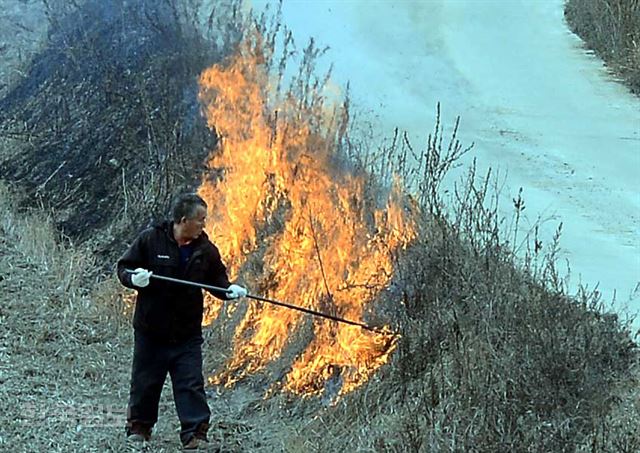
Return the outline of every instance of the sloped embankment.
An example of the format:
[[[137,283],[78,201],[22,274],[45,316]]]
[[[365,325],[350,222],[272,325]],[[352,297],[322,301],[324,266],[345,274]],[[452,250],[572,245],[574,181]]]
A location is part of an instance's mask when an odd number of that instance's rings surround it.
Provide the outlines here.
[[[569,25],[574,32],[583,39],[588,47],[594,50],[629,87],[633,93],[640,96],[640,2],[631,0],[567,0],[565,7],[565,16]]]
[[[383,293],[390,303],[381,308],[402,335],[395,354],[367,382],[332,405],[313,397],[304,399],[281,392],[264,399],[264,390],[278,375],[261,375],[230,388],[214,387],[210,395],[214,425],[211,436],[233,451],[342,451],[346,447],[361,451],[575,451],[582,447],[605,451],[621,446],[633,452],[640,444],[634,423],[640,411],[632,398],[621,393],[619,385],[633,386],[632,366],[638,355],[618,317],[603,313],[596,296],[588,294],[568,297],[553,264],[557,244],[540,244],[532,236],[526,262],[518,261],[506,236],[515,237],[515,232],[503,232],[491,202],[490,184],[472,174],[469,184],[459,187],[457,202],[445,207],[439,192],[440,179],[453,162],[447,150],[461,150],[454,133],[451,146],[443,143],[440,124],[429,138],[418,170],[405,165],[410,149],[395,141],[391,148],[358,153],[357,144],[348,138],[346,124],[333,139],[321,143],[339,161],[348,153],[356,160],[347,164],[367,172],[371,186],[394,168],[407,180],[413,176],[419,191],[403,199],[420,227],[415,241],[394,256],[393,274]],[[20,202],[6,201],[3,206],[1,276],[2,352],[2,446],[20,451],[122,451],[121,409],[126,401],[131,337],[119,288],[110,276],[106,283],[91,279],[94,263],[89,254],[61,240],[50,225],[35,217],[20,218],[9,207]],[[292,118],[297,114],[314,115],[310,123],[321,132],[326,110],[317,108],[320,89],[301,71],[302,81]],[[223,324],[205,331],[206,369],[215,369],[228,358],[231,336]],[[165,391],[160,423],[152,447],[160,452],[177,447],[176,422]],[[54,176],[35,180],[45,190],[70,187],[60,178],[64,156],[43,153]],[[144,189],[149,180],[143,178],[135,183],[145,196],[149,207],[164,202],[164,192]],[[157,143],[145,128],[142,141],[127,150],[134,153],[152,137],[147,153],[159,153]],[[102,192],[86,191],[83,199],[94,216]],[[78,215],[76,227],[90,230],[99,225]],[[64,211],[64,191],[50,193]],[[346,196],[348,204],[365,209],[362,200]],[[105,148],[103,162],[122,157]],[[138,122],[123,128],[137,137]],[[63,116],[62,131],[75,123]],[[214,176],[224,177],[224,168],[214,168]],[[123,188],[132,183],[125,168]],[[305,69],[313,69],[313,55],[309,56]],[[122,173],[109,173],[113,185]],[[102,417],[86,419],[87,411]],[[162,187],[176,188],[176,180]]]
[[[178,189],[193,188],[204,159],[215,145],[215,136],[209,132],[200,114],[197,96],[197,76],[204,67],[220,59],[234,42],[233,23],[223,5],[210,12],[206,26],[202,24],[199,10],[188,9],[179,2],[91,0],[79,3],[53,2],[46,12],[50,23],[48,35],[41,50],[34,57],[25,76],[0,99],[0,136],[11,139],[14,146],[0,155],[0,176],[22,188],[30,205],[42,204],[55,210],[57,226],[72,238],[97,241],[101,250],[108,254],[112,247],[121,248],[120,231],[131,233],[154,216],[162,215],[168,200]],[[98,239],[95,234],[99,229],[107,237]]]

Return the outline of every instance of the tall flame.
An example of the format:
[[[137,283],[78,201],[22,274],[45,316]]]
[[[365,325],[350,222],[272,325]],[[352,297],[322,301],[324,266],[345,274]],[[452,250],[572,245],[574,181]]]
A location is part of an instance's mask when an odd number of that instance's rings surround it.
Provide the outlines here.
[[[207,230],[227,263],[232,280],[240,276],[258,294],[361,322],[367,307],[389,283],[393,272],[391,256],[394,251],[407,245],[415,236],[415,227],[398,202],[398,190],[393,190],[383,209],[366,202],[366,176],[349,174],[338,161],[335,150],[340,127],[335,120],[340,109],[307,109],[290,96],[283,100],[270,102],[269,72],[259,43],[246,41],[226,64],[209,67],[200,76],[200,96],[208,124],[219,135],[221,145],[209,159],[210,172],[198,191],[212,208]],[[362,384],[384,363],[395,346],[395,336],[319,319],[314,320],[312,338],[299,338],[304,329],[309,330],[308,318],[297,311],[251,302],[235,331],[233,355],[226,364],[225,370],[210,378],[211,382],[230,384],[278,359],[289,346],[297,352],[282,384],[288,390],[302,395],[320,394],[332,384],[341,395]],[[209,300],[210,322],[219,314],[220,304]],[[295,337],[304,344],[291,345]]]

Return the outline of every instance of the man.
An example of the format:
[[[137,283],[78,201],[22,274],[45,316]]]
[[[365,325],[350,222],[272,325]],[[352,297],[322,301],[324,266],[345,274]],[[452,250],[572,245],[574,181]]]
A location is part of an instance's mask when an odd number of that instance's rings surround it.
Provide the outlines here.
[[[181,424],[181,441],[185,449],[195,449],[206,444],[210,413],[206,399],[202,369],[202,334],[203,298],[202,289],[151,278],[153,274],[182,279],[228,289],[213,295],[222,299],[233,299],[246,296],[248,290],[238,285],[231,285],[218,250],[203,231],[208,210],[205,201],[195,193],[178,196],[172,207],[172,220],[155,225],[143,231],[117,263],[118,278],[124,286],[138,290],[133,323],[135,341],[126,431],[129,441],[148,441],[157,418],[160,395],[167,373],[171,376],[175,405]]]

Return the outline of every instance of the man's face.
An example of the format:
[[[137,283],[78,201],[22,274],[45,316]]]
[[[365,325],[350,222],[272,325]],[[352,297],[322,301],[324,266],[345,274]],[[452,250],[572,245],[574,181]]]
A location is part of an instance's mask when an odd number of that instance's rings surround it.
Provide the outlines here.
[[[198,206],[195,214],[191,219],[183,218],[181,222],[181,226],[183,237],[191,239],[195,239],[200,236],[205,226],[207,214],[207,209],[202,206]]]

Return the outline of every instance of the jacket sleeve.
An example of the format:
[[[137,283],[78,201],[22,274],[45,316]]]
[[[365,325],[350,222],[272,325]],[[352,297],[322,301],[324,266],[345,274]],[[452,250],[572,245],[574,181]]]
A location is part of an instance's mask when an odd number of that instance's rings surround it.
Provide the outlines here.
[[[226,267],[222,261],[217,247],[213,246],[213,253],[211,257],[210,268],[208,274],[210,278],[209,279],[208,284],[223,288],[228,288],[231,284],[228,279]],[[213,295],[218,298],[225,300],[229,299],[226,292],[214,291],[208,291]]]
[[[132,284],[131,279],[131,273],[127,272],[127,270],[134,270],[137,268],[148,268],[146,248],[146,242],[145,237],[147,232],[145,231],[138,236],[133,243],[117,262],[117,274],[120,281],[126,287],[134,289],[139,289]]]

